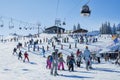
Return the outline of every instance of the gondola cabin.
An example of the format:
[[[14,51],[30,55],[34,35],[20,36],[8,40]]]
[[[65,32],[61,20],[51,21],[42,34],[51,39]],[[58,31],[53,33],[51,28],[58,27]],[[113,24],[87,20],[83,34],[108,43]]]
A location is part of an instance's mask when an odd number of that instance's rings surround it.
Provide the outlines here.
[[[91,12],[88,5],[84,5],[82,8],[81,13],[82,16],[90,16]]]

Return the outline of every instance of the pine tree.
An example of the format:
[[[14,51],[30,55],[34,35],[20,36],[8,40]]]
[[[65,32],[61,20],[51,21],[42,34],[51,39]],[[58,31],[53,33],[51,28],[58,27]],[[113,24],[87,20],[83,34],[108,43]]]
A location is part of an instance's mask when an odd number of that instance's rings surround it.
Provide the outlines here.
[[[100,33],[103,34],[103,22],[102,25],[100,28]]]
[[[80,28],[80,24],[78,22],[77,29],[78,31]]]
[[[116,34],[116,27],[114,23],[112,30],[112,34]]]
[[[76,30],[76,26],[74,25],[73,27],[73,31],[75,31]]]
[[[117,31],[120,31],[120,24],[118,24],[117,27]]]
[[[111,25],[110,27],[110,22],[108,22],[107,29],[108,27],[107,32],[107,34],[112,34]]]
[[[107,23],[106,21],[103,25],[102,23],[102,27],[101,25],[100,30],[101,34],[111,34],[112,32],[110,24],[110,22]]]

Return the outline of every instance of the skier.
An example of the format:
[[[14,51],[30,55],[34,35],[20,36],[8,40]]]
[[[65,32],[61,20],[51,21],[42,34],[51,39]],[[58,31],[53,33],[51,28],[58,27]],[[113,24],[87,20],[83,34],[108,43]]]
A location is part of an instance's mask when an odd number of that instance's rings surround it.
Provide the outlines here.
[[[50,54],[47,58],[47,62],[46,60],[47,63],[46,68],[52,69],[51,68],[51,56]]]
[[[69,67],[70,56],[68,55],[66,59],[67,65]]]
[[[64,64],[65,62],[63,58],[63,54],[61,53],[59,58],[58,61],[59,61],[58,65],[58,69],[59,71],[61,66],[62,66],[62,70],[64,70]]]
[[[115,64],[116,64],[120,65],[120,52],[119,50],[118,55],[116,59]]]
[[[76,53],[76,57],[78,57],[79,54],[80,56],[81,51],[78,49]]]
[[[18,60],[21,58],[22,61],[22,52],[20,51],[18,55]]]
[[[28,51],[30,51],[31,46],[32,45],[28,44]]]
[[[100,60],[101,55],[98,53],[96,53],[96,55],[98,63],[102,62]]]
[[[54,51],[56,47],[54,44],[53,47]]]
[[[27,47],[27,42],[24,42],[24,47]]]
[[[49,51],[49,46],[47,44],[47,51]]]
[[[52,53],[52,60],[53,58],[52,62],[51,75],[53,75],[53,70],[54,72],[54,76],[58,75],[57,71],[58,61],[58,49],[55,49],[55,52]]]
[[[69,56],[68,68],[69,71],[74,71],[74,67],[75,61],[73,53],[72,53],[70,57]]]
[[[71,44],[69,44],[69,49],[71,49]]]
[[[14,48],[13,51],[13,56],[15,52],[17,55],[17,48]]]
[[[22,47],[22,43],[19,42],[17,45],[17,49],[21,50],[19,49]]]
[[[42,41],[40,38],[40,43],[41,45]]]
[[[89,68],[93,68],[91,67],[91,63],[90,50],[89,51],[88,46],[86,46],[86,49],[85,49],[83,54],[86,65],[86,69],[88,70]]]
[[[52,48],[54,46],[54,42],[52,42]]]
[[[61,49],[63,49],[63,44],[61,44]]]
[[[24,59],[23,61],[24,63],[27,58],[28,62],[29,62],[28,54],[26,50],[24,54]]]
[[[42,48],[43,57],[45,57],[45,50],[43,45]]]
[[[77,67],[80,67],[82,57],[81,54],[78,54],[77,58],[76,59]]]
[[[75,42],[75,48],[77,48],[77,42]]]

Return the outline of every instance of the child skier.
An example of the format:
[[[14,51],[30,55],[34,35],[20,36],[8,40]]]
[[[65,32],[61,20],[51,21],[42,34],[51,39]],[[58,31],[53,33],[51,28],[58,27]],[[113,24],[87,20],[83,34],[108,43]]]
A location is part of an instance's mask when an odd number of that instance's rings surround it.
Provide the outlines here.
[[[27,58],[28,62],[29,62],[28,54],[26,50],[24,54],[24,59],[23,61],[24,63]]]
[[[78,57],[78,55],[82,52],[78,49],[76,53],[76,57]]]
[[[22,52],[20,51],[18,55],[18,60],[21,58],[22,61]]]
[[[80,67],[82,56],[81,58],[81,54],[79,54],[76,59],[77,67]]]
[[[68,55],[66,60],[67,64],[67,66],[69,66],[70,56]]]
[[[65,61],[64,61],[62,53],[61,53],[59,58],[58,61],[59,61],[58,65],[58,69],[59,71],[61,66],[62,66],[62,70],[64,70],[64,65]]]
[[[46,68],[52,69],[51,68],[51,63],[52,63],[51,59],[51,55],[50,54],[47,58],[47,63]]]
[[[70,71],[74,71],[74,67],[75,61],[74,56],[75,55],[71,54],[68,64],[68,70]]]
[[[17,55],[17,48],[14,48],[13,51],[13,56],[15,52]]]

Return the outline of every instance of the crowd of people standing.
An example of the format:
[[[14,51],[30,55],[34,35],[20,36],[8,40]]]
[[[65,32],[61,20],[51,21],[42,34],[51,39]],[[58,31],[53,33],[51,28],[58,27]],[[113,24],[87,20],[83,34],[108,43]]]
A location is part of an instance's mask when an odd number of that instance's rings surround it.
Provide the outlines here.
[[[76,65],[78,67],[80,68],[82,66],[80,65],[84,63],[85,65],[86,70],[88,70],[92,69],[92,61],[93,55],[92,57],[91,52],[88,47],[89,46],[85,46],[84,52],[83,50],[82,52],[79,48],[75,47],[77,49],[76,53],[71,52],[71,53],[69,56],[68,54],[65,60],[64,57],[65,59],[64,54],[65,53],[59,52],[59,49],[64,50],[64,48],[62,44],[61,43],[61,48],[57,49],[57,48],[54,42],[49,42],[47,46],[47,50],[45,50],[45,48],[42,44],[42,47],[40,48],[39,44],[43,43],[42,42],[41,38],[40,40],[35,40],[35,41],[32,39],[30,40],[29,41],[24,43],[24,47],[29,47],[27,49],[29,50],[27,51],[21,51],[21,47],[23,47],[23,45],[19,43],[18,42],[17,48],[16,46],[13,50],[13,55],[17,55],[16,54],[18,55],[18,60],[23,60],[23,62],[26,62],[27,59],[28,63],[30,61],[29,58],[29,54],[28,54],[31,49],[31,47],[33,51],[37,51],[35,50],[39,51],[41,48],[42,53],[43,57],[47,57],[46,62],[46,68],[50,69],[50,74],[53,75],[59,75],[58,72],[58,70],[66,70],[71,71],[69,72],[76,70],[74,69]],[[100,58],[102,57],[98,54],[96,54],[97,59],[98,63],[101,63]],[[53,50],[51,54],[47,56],[45,55],[46,51],[49,51],[51,49]],[[68,69],[66,69],[65,65],[67,65]],[[66,42],[69,42],[69,40],[68,38]],[[71,45],[70,44],[69,49],[71,49]],[[17,50],[19,50],[18,54],[17,51]],[[54,48],[51,48],[52,46]],[[119,62],[119,60],[116,61]],[[51,47],[50,46],[51,43]]]

